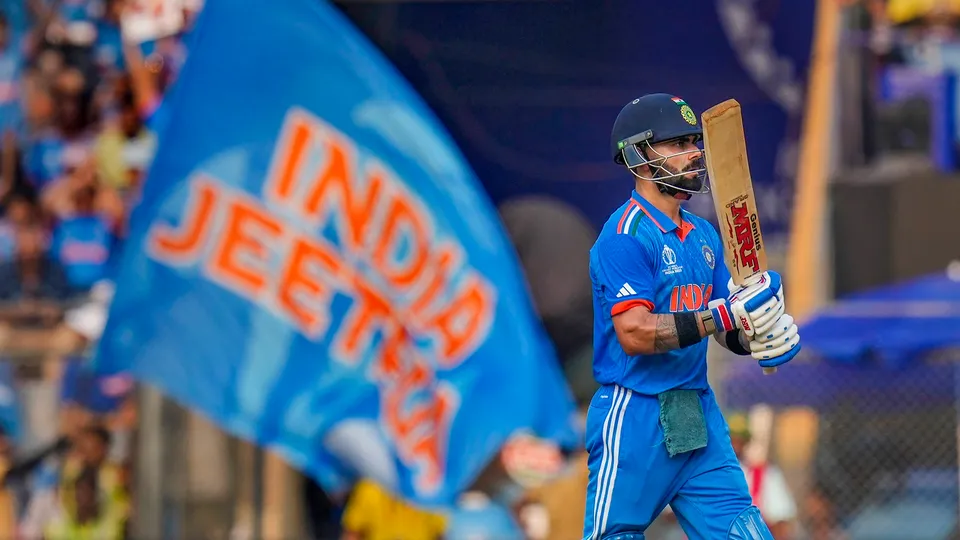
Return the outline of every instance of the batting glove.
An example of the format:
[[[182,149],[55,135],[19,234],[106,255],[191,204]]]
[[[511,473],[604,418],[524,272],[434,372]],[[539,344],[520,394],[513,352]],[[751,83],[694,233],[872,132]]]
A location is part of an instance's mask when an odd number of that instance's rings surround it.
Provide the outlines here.
[[[748,338],[752,338],[756,334],[763,334],[768,331],[776,320],[783,315],[785,307],[782,279],[778,273],[773,271],[769,271],[750,277],[741,287],[736,287],[731,279],[727,286],[731,292],[728,299],[734,314],[737,319],[737,327],[741,329]]]
[[[801,351],[800,338],[797,326],[792,316],[784,313],[774,322],[766,332],[755,334],[754,339],[750,341],[751,356],[756,359],[762,367],[776,367],[786,363],[793,359]]]
[[[750,340],[757,333],[767,333],[784,311],[782,282],[778,273],[770,271],[752,277],[740,287],[733,286],[732,279],[729,285],[731,295],[725,300],[711,302],[710,307],[719,331],[729,331],[740,328]]]

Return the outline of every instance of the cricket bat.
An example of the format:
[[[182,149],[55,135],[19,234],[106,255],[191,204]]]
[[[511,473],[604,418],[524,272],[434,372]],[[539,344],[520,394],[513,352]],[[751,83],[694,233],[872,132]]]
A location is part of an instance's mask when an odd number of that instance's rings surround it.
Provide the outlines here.
[[[729,99],[710,108],[701,115],[707,169],[724,249],[724,259],[735,285],[740,286],[749,278],[768,269],[767,256],[760,228],[760,224],[748,161],[740,104],[735,99]],[[778,368],[764,368],[765,375],[775,373]]]

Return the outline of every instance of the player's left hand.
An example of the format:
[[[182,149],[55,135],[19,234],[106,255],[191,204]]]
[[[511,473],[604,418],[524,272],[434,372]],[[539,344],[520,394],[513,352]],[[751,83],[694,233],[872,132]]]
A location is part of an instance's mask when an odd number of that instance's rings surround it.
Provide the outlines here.
[[[801,351],[800,338],[797,325],[791,315],[784,313],[775,320],[764,333],[756,332],[749,344],[752,357],[756,359],[761,366],[765,368],[780,366],[792,360]]]

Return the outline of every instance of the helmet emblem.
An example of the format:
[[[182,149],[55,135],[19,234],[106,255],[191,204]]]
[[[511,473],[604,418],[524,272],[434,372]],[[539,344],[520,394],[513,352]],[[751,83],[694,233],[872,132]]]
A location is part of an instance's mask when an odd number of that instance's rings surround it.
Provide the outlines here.
[[[695,114],[692,109],[686,103],[682,98],[677,97],[673,97],[672,100],[676,105],[680,107],[680,111],[681,115],[687,123],[693,125],[697,125],[697,118]]]

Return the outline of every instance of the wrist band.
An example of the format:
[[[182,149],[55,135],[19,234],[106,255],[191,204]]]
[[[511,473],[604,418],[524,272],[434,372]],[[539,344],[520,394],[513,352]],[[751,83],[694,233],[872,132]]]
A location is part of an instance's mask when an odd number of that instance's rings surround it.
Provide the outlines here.
[[[749,355],[752,353],[744,347],[740,340],[741,333],[739,329],[738,330],[729,332],[725,335],[726,348],[735,354],[743,356]]]
[[[716,322],[713,315],[712,310],[709,309],[699,313],[705,334],[710,335],[717,333],[717,327]]]
[[[736,327],[733,317],[726,302],[719,304],[717,307],[710,309],[716,324],[718,332],[729,332],[737,328]]]
[[[697,323],[698,314],[694,312],[684,312],[674,314],[679,347],[682,348],[698,343],[703,339],[700,334],[700,330]]]

